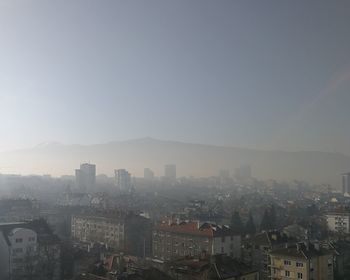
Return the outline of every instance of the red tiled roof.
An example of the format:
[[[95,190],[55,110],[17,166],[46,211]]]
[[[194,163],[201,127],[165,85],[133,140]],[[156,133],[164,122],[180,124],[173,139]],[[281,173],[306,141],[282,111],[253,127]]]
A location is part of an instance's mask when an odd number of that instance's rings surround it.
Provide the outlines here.
[[[168,225],[170,224],[162,223],[155,227],[156,230],[159,230],[169,232],[184,234],[198,235],[200,236],[213,237],[214,235],[213,229],[210,227],[204,227],[206,228],[199,227],[197,222],[185,222],[187,223],[173,224]]]

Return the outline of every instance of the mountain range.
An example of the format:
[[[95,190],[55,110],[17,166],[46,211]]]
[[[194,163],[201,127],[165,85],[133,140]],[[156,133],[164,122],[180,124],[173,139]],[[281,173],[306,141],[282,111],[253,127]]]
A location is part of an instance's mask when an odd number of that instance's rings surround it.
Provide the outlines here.
[[[65,145],[58,143],[44,143],[33,148],[0,153],[0,172],[5,173],[28,174],[51,174],[55,176],[66,174],[74,174],[74,169],[78,168],[81,162],[89,162],[97,164],[97,174],[103,173],[111,176],[114,169],[124,168],[130,171],[134,176],[143,176],[143,169],[147,167],[152,169],[156,176],[163,176],[165,164],[176,164],[178,176],[208,176],[217,175],[220,169],[227,169],[233,174],[234,169],[242,165],[250,164],[252,168],[252,175],[259,179],[294,180],[301,180],[311,183],[326,183],[338,188],[340,187],[340,173],[350,171],[350,157],[342,154],[313,151],[288,152],[284,151],[266,151],[242,148],[228,147],[158,140],[150,138],[144,138],[132,140],[91,145]]]

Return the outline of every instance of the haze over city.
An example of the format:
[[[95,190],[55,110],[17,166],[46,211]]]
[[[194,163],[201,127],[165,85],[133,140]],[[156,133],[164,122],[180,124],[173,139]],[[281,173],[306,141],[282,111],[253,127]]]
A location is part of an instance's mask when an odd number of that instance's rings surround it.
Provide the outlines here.
[[[279,1],[275,0],[132,0],[59,0],[0,0],[0,280],[348,280],[350,274],[350,1],[342,0]]]
[[[147,137],[168,140],[224,146],[274,150],[301,151],[314,150],[349,154],[350,129],[348,119],[350,63],[348,53],[350,45],[349,26],[349,3],[345,1],[263,1],[223,1],[219,4],[215,1],[92,1],[1,1],[0,18],[1,45],[0,50],[0,104],[1,134],[0,151],[32,147],[43,142],[60,142],[66,144],[96,144]]]

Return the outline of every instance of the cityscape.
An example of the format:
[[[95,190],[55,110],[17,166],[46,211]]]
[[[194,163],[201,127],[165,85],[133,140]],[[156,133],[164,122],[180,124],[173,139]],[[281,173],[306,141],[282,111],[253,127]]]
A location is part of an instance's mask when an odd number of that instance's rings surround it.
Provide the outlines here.
[[[146,166],[143,177],[136,177],[123,168],[114,170],[114,178],[101,174],[97,176],[98,166],[92,163],[82,163],[75,171],[75,176],[52,177],[48,175],[40,176],[1,175],[2,198],[0,202],[1,260],[1,279],[283,279],[287,277],[294,279],[346,279],[350,272],[346,259],[350,254],[350,242],[347,237],[350,233],[350,173],[340,174],[342,185],[340,191],[328,185],[312,185],[302,181],[284,182],[256,179],[250,165],[239,166],[232,171],[228,169],[218,170],[216,176],[198,178],[190,177],[177,177],[177,164],[165,164],[163,174],[158,175]]]
[[[350,280],[350,1],[196,0],[99,1],[95,0],[0,0],[0,280]]]

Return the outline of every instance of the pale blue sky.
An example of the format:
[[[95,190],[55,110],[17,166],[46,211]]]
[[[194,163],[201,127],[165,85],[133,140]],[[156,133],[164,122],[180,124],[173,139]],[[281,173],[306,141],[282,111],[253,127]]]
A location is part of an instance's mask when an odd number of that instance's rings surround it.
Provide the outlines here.
[[[0,150],[29,147],[45,141],[87,144],[144,137],[263,149],[336,151],[350,154],[350,1],[277,1],[207,1],[203,0],[113,1],[32,1],[0,0]]]

